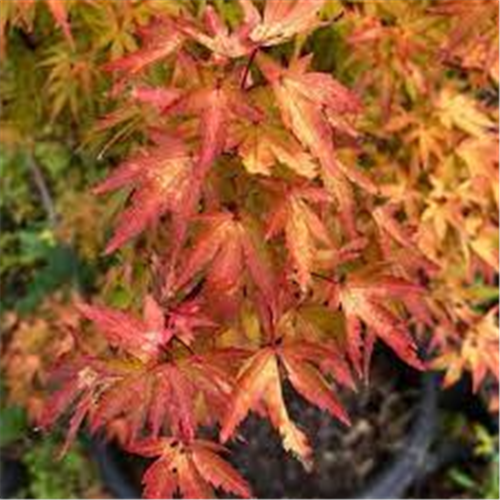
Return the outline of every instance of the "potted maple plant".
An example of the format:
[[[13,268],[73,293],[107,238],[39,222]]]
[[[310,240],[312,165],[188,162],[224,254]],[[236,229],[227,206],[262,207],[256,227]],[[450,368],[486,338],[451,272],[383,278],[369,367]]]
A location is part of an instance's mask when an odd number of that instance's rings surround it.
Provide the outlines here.
[[[473,373],[476,387],[498,370],[498,356],[486,354],[497,337],[492,331],[496,310],[483,314],[469,308],[471,274],[492,283],[490,190],[487,171],[457,177],[468,206],[462,211],[446,182],[455,148],[461,156],[460,170],[477,168],[477,153],[491,147],[492,119],[449,84],[424,81],[422,69],[429,61],[411,21],[423,13],[419,6],[380,7],[368,1],[359,6],[322,0],[241,0],[213,5],[170,2],[143,23],[132,2],[122,3],[136,23],[139,45],[100,67],[112,81],[110,95],[116,107],[97,124],[98,133],[115,132],[101,152],[102,157],[116,142],[129,147],[129,154],[93,189],[96,195],[114,196],[117,225],[104,253],[122,269],[132,296],[127,310],[95,300],[76,300],[75,307],[82,322],[73,347],[57,364],[51,380],[54,389],[38,422],[44,429],[53,426],[63,415],[70,414],[67,447],[85,421],[90,432],[116,440],[128,453],[156,459],[143,476],[145,497],[213,497],[214,489],[249,498],[252,488],[226,457],[250,412],[269,422],[287,454],[307,471],[313,468],[311,437],[294,421],[289,394],[330,415],[345,430],[352,421],[345,404],[369,379],[373,351],[381,343],[414,373],[432,366],[448,370],[447,382],[454,382],[465,369]],[[345,63],[364,72],[348,86],[327,72],[307,36],[345,19],[352,28],[345,41],[352,53]],[[446,14],[451,20],[449,45],[430,44],[442,64],[451,60],[466,64],[454,43],[460,11],[453,3],[426,13],[434,20]],[[64,2],[46,2],[73,51],[76,43]],[[424,408],[413,421],[430,425],[435,407],[433,391],[423,391]],[[416,343],[426,344],[431,328],[437,360],[425,363]],[[449,239],[451,231],[467,250],[452,260]],[[472,192],[476,187],[490,201],[483,207]],[[492,8],[479,1],[477,22]],[[430,437],[415,433],[422,449],[427,448]],[[397,469],[401,484],[409,483],[401,468]],[[96,1],[90,8],[115,9]],[[450,290],[457,288],[456,300],[447,300]],[[469,335],[456,335],[456,324]],[[467,109],[466,118],[455,110]]]

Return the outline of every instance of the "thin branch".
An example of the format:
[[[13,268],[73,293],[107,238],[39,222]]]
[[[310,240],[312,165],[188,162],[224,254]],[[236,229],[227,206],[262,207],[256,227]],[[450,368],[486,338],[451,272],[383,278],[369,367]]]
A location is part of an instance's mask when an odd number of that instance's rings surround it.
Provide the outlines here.
[[[42,205],[46,213],[50,225],[53,227],[57,224],[57,215],[54,203],[47,184],[43,175],[42,171],[31,153],[28,154],[28,166],[32,174],[34,181],[39,193]]]
[[[315,272],[311,272],[311,275],[317,278],[328,282],[333,284],[338,285],[338,281],[332,278],[327,277],[321,274]]]
[[[250,55],[249,59],[245,68],[243,75],[241,79],[240,87],[243,91],[245,89],[246,81],[247,80],[251,65],[253,62],[257,54],[259,48],[255,48]]]

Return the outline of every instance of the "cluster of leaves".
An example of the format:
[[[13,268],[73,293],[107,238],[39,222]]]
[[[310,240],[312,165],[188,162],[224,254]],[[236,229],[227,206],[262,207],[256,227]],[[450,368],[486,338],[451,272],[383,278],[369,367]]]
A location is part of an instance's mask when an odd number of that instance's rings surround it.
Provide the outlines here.
[[[54,461],[54,457],[58,452],[60,441],[53,436],[47,436],[42,440],[34,443],[22,458],[27,470],[29,485],[17,494],[25,498],[106,498],[107,494],[96,483],[96,472],[92,463],[80,444],[75,445],[67,454],[58,461]]]
[[[4,335],[8,336],[12,339],[7,343],[2,356],[2,374],[5,381],[7,402],[13,407],[25,408],[30,420],[36,422],[41,416],[43,410],[45,394],[43,390],[47,383],[54,358],[62,356],[75,348],[73,334],[79,327],[80,319],[74,309],[66,304],[63,295],[60,293],[47,299],[37,308],[35,317],[24,318],[13,312],[6,313],[2,323]]]
[[[352,50],[343,70],[359,74],[357,89],[365,97],[366,111],[364,129],[374,139],[366,144],[367,159],[376,171],[381,181],[380,189],[387,201],[386,210],[410,228],[406,241],[425,254],[437,267],[428,283],[427,301],[433,321],[432,347],[436,355],[433,368],[446,371],[445,385],[453,384],[466,372],[471,372],[475,391],[490,378],[498,383],[499,360],[498,355],[498,223],[498,2],[476,0],[466,5],[458,1],[445,0],[432,5],[425,2],[364,2],[347,40]],[[404,266],[403,258],[392,250],[392,258]],[[490,400],[493,409],[499,405],[493,390]],[[385,231],[397,238],[395,231],[387,226]]]
[[[114,233],[105,249],[117,265],[103,272],[102,295],[108,304],[77,302],[79,328],[72,323],[69,346],[51,377],[56,389],[38,420],[49,427],[71,408],[68,445],[85,419],[92,432],[103,430],[133,453],[159,458],[144,475],[146,497],[167,498],[178,492],[189,498],[213,497],[213,487],[247,498],[249,486],[223,457],[225,447],[204,438],[203,429],[219,425],[221,444],[231,439],[250,410],[271,421],[286,449],[310,469],[314,454],[302,429],[290,418],[283,395],[284,384],[346,425],[350,420],[337,394],[339,388],[351,389],[368,378],[371,354],[378,339],[412,367],[424,369],[414,337],[427,341],[431,329],[436,368],[448,369],[446,383],[454,383],[465,369],[472,372],[476,389],[488,378],[498,378],[497,311],[489,305],[497,269],[498,194],[490,181],[498,175],[496,108],[480,97],[495,92],[498,84],[496,29],[497,3],[474,0],[472,21],[464,26],[462,1],[397,1],[283,0],[218,2],[73,0],[12,1],[0,20],[2,48],[8,51],[5,33],[27,37],[29,44],[47,33],[62,39],[49,45],[41,66],[46,73],[47,115],[56,127],[65,121],[86,130],[97,112],[108,112],[93,128],[87,140],[106,139],[99,154],[127,155],[95,189],[117,215]],[[36,126],[19,111],[27,109],[19,78],[12,78],[6,95],[7,123],[1,123],[12,143],[27,131],[36,143]],[[61,235],[71,235],[75,225],[86,227],[89,235],[102,213],[69,197]],[[30,348],[26,339],[11,348],[22,357]],[[84,251],[94,257],[99,240]]]

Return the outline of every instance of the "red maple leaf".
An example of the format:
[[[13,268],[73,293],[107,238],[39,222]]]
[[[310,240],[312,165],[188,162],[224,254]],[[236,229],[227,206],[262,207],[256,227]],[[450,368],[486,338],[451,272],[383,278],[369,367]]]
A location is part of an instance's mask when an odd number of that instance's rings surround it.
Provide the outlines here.
[[[202,178],[218,155],[222,153],[226,144],[228,128],[232,122],[238,122],[242,120],[257,121],[262,118],[262,112],[250,103],[246,94],[239,88],[239,72],[233,72],[223,77],[212,74],[207,74],[201,87],[188,92],[169,112],[194,116],[199,119],[199,132],[200,142],[197,166],[197,175]]]
[[[251,497],[250,489],[247,483],[229,463],[222,459],[219,455],[227,451],[224,447],[208,441],[198,440],[183,442],[175,438],[146,439],[129,447],[129,451],[148,457],[160,456],[147,470],[143,478],[145,486],[144,494],[145,498],[172,498],[178,490],[184,498],[214,498],[213,487],[243,498]]]
[[[131,198],[131,205],[119,216],[116,231],[106,249],[106,253],[112,252],[143,231],[146,227],[155,225],[161,216],[167,212],[179,212],[190,195],[190,183],[192,176],[193,160],[182,141],[166,137],[158,140],[156,145],[141,151],[117,167],[108,178],[93,190],[98,194],[129,186],[135,189]]]
[[[311,203],[324,205],[331,202],[331,197],[323,188],[306,187],[298,187],[294,188],[287,188],[275,205],[274,210],[270,213],[266,237],[270,238],[284,230],[286,243],[290,254],[292,265],[296,270],[298,283],[304,292],[307,288],[317,255],[321,247],[326,248],[331,247],[332,243],[328,230],[318,215],[311,207]]]
[[[220,436],[222,443],[226,442],[250,410],[259,411],[264,409],[272,424],[281,435],[284,448],[299,458],[306,468],[310,468],[312,451],[306,436],[290,419],[283,398],[279,365],[283,366],[285,375],[297,392],[312,404],[330,413],[345,424],[350,423],[346,413],[321,372],[325,369],[331,376],[332,372],[319,360],[332,359],[338,362],[341,358],[330,348],[317,344],[299,341],[293,342],[284,341],[282,345],[274,348],[266,347],[256,352],[241,368],[228,412],[222,426]],[[338,370],[335,370],[341,384],[352,386],[348,368],[341,362]]]
[[[144,361],[157,357],[161,349],[173,336],[174,330],[166,327],[164,312],[151,295],[146,297],[144,302],[143,321],[122,311],[98,305],[78,304],[77,307],[84,317],[92,321],[105,336],[110,345],[120,348]]]
[[[403,279],[392,276],[378,275],[367,269],[366,272],[352,275],[342,284],[331,284],[330,305],[335,309],[341,306],[346,318],[347,338],[347,351],[354,366],[358,373],[362,372],[361,361],[364,356],[364,372],[367,377],[369,364],[375,338],[378,337],[386,344],[404,361],[415,368],[422,370],[424,365],[417,355],[417,347],[404,321],[387,307],[387,300],[403,302],[416,298],[424,292],[423,288]],[[367,326],[366,338],[362,338],[361,322]]]
[[[64,370],[55,370],[53,377],[54,384],[59,387],[48,400],[40,422],[43,427],[52,426],[64,413],[72,413],[67,439],[67,445],[73,440],[84,419],[88,416],[90,431],[95,432],[105,427],[112,428],[112,423],[120,419],[126,424],[122,438],[125,442],[133,442],[146,430],[152,437],[167,429],[174,435],[184,439],[192,440],[199,425],[212,425],[218,422],[227,410],[228,398],[233,388],[231,373],[233,363],[247,356],[247,352],[236,349],[213,350],[208,357],[192,354],[175,362],[145,363],[124,358],[110,360],[83,355],[64,365]],[[197,403],[201,401],[210,404],[210,412],[206,414],[200,413]]]
[[[294,60],[286,70],[267,56],[259,54],[256,60],[265,77],[271,84],[277,100],[285,126],[291,130],[297,138],[319,161],[323,168],[324,182],[334,195],[346,222],[346,226],[354,235],[355,227],[353,219],[354,201],[347,179],[369,192],[374,193],[378,191],[373,182],[359,170],[347,167],[340,161],[335,152],[333,142],[333,133],[338,125],[346,133],[350,134],[351,127],[345,128],[337,116],[357,114],[361,108],[358,97],[328,74],[306,71],[310,61],[310,57]]]
[[[165,58],[179,50],[183,43],[185,38],[171,19],[166,17],[156,19],[149,25],[140,29],[142,44],[141,48],[132,53],[108,63],[104,66],[104,70],[122,73],[127,76],[130,76],[141,72],[149,66]]]
[[[194,278],[202,273],[205,275],[207,289],[213,299],[212,304],[219,304],[228,315],[234,310],[234,306],[240,303],[242,290],[248,281],[246,277],[250,278],[256,289],[271,311],[275,311],[275,286],[271,271],[263,254],[257,248],[254,242],[256,238],[252,234],[249,224],[245,223],[244,216],[239,220],[232,214],[228,212],[221,212],[210,215],[204,215],[200,220],[206,228],[201,234],[187,256],[181,272],[177,278],[176,283],[177,288],[182,288],[193,282]]]

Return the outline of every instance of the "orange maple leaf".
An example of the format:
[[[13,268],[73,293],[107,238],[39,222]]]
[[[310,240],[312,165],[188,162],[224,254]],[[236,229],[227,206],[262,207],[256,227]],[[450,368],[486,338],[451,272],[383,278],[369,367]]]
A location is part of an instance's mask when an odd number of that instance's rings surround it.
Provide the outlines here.
[[[414,298],[424,292],[423,288],[403,279],[392,276],[377,276],[370,272],[361,273],[350,276],[344,284],[331,284],[331,292],[330,305],[335,309],[341,307],[346,317],[347,337],[347,351],[356,370],[359,374],[363,373],[367,376],[374,341],[377,336],[386,344],[404,361],[415,368],[421,370],[426,367],[417,354],[417,347],[404,321],[385,306],[387,299],[398,300],[403,303]],[[363,341],[360,321],[364,323],[367,328],[366,336]],[[362,357],[364,357],[364,366],[363,370],[361,366]]]
[[[144,300],[143,321],[120,310],[113,309],[99,305],[77,304],[77,308],[85,318],[93,322],[105,336],[110,345],[121,348],[127,352],[145,361],[157,356],[162,346],[166,344],[173,335],[173,331],[166,328],[164,313],[152,296],[148,295]]]
[[[288,415],[282,392],[279,364],[283,365],[287,378],[298,393],[311,403],[330,413],[345,424],[349,424],[349,420],[344,410],[321,373],[321,367],[316,366],[319,352],[323,359],[332,353],[327,349],[310,343],[296,342],[290,343],[284,342],[282,346],[274,348],[266,347],[256,352],[244,365],[240,371],[227,415],[223,422],[220,436],[222,443],[226,442],[250,410],[258,411],[264,409],[272,424],[280,432],[285,450],[292,452],[303,464],[306,468],[310,468],[312,464],[311,456],[312,452],[306,436],[293,422]],[[346,383],[346,379],[341,378],[342,383]]]
[[[337,126],[341,131],[350,135],[351,127],[345,127],[338,116],[358,114],[360,107],[360,102],[357,96],[329,75],[323,73],[306,71],[310,63],[310,57],[293,60],[288,69],[283,68],[267,56],[258,53],[257,62],[265,77],[271,84],[276,97],[284,124],[297,138],[319,161],[323,169],[323,176],[325,184],[335,197],[351,234],[355,234],[353,194],[347,181],[351,181],[370,193],[377,193],[377,188],[368,176],[357,169],[346,166],[338,157],[334,149],[333,136]]]
[[[112,252],[140,233],[148,226],[154,226],[161,216],[167,212],[179,212],[190,195],[190,182],[192,178],[193,160],[185,146],[180,140],[168,138],[157,138],[157,145],[143,150],[120,165],[112,172],[108,178],[95,188],[94,192],[99,194],[129,186],[135,188],[131,200],[131,206],[124,211],[119,217],[115,234],[107,246],[106,253]]]
[[[141,72],[151,65],[167,57],[180,49],[185,39],[185,38],[170,18],[162,18],[156,20],[148,26],[141,29],[142,47],[134,52],[110,62],[102,66],[106,71],[121,73],[125,76],[130,76]]]
[[[147,470],[143,478],[145,486],[144,494],[146,498],[173,498],[176,491],[180,492],[184,498],[214,498],[211,486],[244,498],[250,498],[251,494],[248,484],[230,464],[221,458],[219,454],[227,451],[224,447],[204,440],[196,440],[189,442],[182,442],[175,438],[145,439],[129,447],[130,451],[146,457],[160,457]]]
[[[310,207],[309,203],[324,204],[331,202],[331,198],[327,192],[320,188],[296,188],[285,191],[283,199],[278,202],[269,217],[268,226],[266,237],[270,238],[284,230],[286,242],[292,261],[297,273],[297,280],[302,290],[305,291],[310,281],[310,276],[315,264],[315,260],[320,248],[329,248],[332,244],[329,232],[320,218]]]
[[[234,305],[239,303],[241,299],[240,295],[245,285],[246,276],[250,277],[256,288],[271,311],[275,311],[275,285],[271,271],[264,257],[254,243],[251,231],[242,216],[239,221],[230,212],[222,212],[209,215],[205,215],[199,219],[207,227],[188,254],[182,270],[176,281],[176,288],[182,288],[191,283],[195,277],[201,273],[206,275],[207,287],[213,300],[212,304],[219,303],[227,314],[233,310]]]
[[[465,310],[460,310],[460,318],[467,326],[465,333],[456,335],[453,341],[448,346],[441,346],[442,354],[438,355],[432,362],[433,368],[446,371],[444,381],[445,386],[450,386],[458,381],[464,372],[468,371],[472,374],[473,390],[476,392],[489,374],[497,383],[499,379],[499,353],[498,348],[499,342],[498,319],[498,307],[493,307],[484,316]]]

